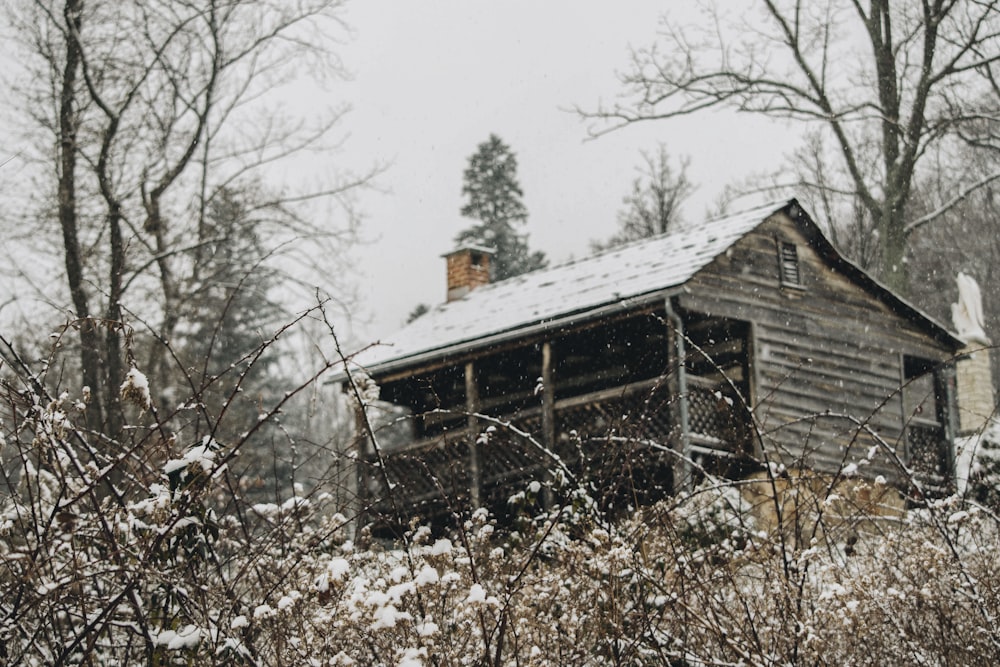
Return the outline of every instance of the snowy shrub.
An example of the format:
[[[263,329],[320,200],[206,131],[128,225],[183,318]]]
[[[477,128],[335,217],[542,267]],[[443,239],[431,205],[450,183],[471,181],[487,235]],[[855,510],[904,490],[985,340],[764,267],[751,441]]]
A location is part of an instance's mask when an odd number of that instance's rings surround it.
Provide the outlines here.
[[[542,502],[542,483],[511,489],[507,524],[482,510],[457,509],[452,531],[447,534],[400,515],[398,524],[410,528],[398,542],[380,542],[362,525],[342,489],[292,487],[290,493],[267,502],[245,500],[229,466],[241,445],[202,433],[183,442],[155,419],[155,405],[141,405],[128,446],[116,451],[82,424],[81,396],[43,394],[6,385],[1,430],[7,453],[2,471],[13,492],[0,499],[0,655],[4,664],[227,665],[707,665],[996,664],[1000,661],[1000,582],[1000,519],[990,508],[958,496],[885,512],[885,481],[852,477],[836,483],[803,473],[776,472],[739,483],[708,477],[696,488],[614,520],[602,515],[589,490],[559,484],[551,502]],[[142,386],[135,375],[129,393]]]

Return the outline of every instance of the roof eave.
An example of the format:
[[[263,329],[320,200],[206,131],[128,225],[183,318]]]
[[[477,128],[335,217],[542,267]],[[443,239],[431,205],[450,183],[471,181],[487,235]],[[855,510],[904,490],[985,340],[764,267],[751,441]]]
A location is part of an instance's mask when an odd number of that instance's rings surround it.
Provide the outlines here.
[[[641,308],[668,298],[679,292],[682,286],[672,286],[644,294],[626,298],[566,314],[556,318],[535,322],[515,327],[483,337],[467,340],[374,364],[365,367],[365,371],[374,378],[384,376],[410,368],[418,367],[430,362],[438,362],[485,349],[514,340],[542,334],[595,319]],[[331,381],[342,381],[347,375],[341,371]]]

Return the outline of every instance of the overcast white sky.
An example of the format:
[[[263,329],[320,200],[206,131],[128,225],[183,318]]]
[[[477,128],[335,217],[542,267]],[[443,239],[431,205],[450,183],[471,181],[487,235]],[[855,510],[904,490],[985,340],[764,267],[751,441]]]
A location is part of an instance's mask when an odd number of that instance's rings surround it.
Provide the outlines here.
[[[665,141],[673,153],[691,156],[690,176],[700,187],[685,211],[687,219],[700,219],[725,185],[752,172],[770,170],[794,144],[787,127],[767,123],[758,118],[718,113],[688,119],[642,124],[588,142],[585,123],[566,109],[576,104],[590,108],[621,90],[615,74],[628,64],[629,46],[641,47],[652,41],[665,3],[654,0],[627,0],[615,3],[586,0],[421,0],[353,0],[345,13],[357,36],[341,53],[354,78],[347,88],[354,109],[346,122],[351,134],[343,159],[362,165],[375,159],[392,163],[379,182],[389,192],[365,194],[362,201],[369,244],[357,252],[367,276],[361,293],[371,324],[357,333],[375,339],[399,327],[415,303],[439,303],[445,294],[443,253],[451,248],[454,235],[472,222],[460,216],[462,175],[468,158],[490,133],[498,134],[517,154],[532,249],[544,250],[554,263],[586,255],[590,239],[606,237],[614,231],[617,213],[635,175],[642,151]],[[672,15],[683,17],[683,6],[671,8]]]

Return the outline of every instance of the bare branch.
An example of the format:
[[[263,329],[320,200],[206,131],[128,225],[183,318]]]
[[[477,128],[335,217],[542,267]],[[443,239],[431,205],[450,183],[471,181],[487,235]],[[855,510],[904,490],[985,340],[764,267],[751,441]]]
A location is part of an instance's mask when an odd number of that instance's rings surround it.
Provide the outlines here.
[[[1000,178],[1000,172],[994,172],[965,187],[951,199],[945,202],[932,211],[913,220],[907,223],[905,227],[905,231],[908,235],[923,226],[941,217],[958,204],[965,200],[969,195],[986,186]]]

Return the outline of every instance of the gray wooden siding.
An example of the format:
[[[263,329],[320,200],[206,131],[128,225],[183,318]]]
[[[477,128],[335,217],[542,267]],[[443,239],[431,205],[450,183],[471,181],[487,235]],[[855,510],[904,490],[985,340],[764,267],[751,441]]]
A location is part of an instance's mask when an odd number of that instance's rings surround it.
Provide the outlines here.
[[[753,407],[769,457],[790,465],[802,463],[827,471],[837,470],[841,464],[865,457],[874,440],[840,413],[866,423],[903,456],[902,428],[903,418],[900,394],[903,353],[943,361],[950,356],[928,334],[844,275],[834,269],[810,247],[793,220],[778,213],[693,277],[679,301],[682,309],[753,322]],[[794,242],[798,247],[803,289],[781,286],[777,241]],[[865,474],[897,478],[897,470],[882,451]]]

